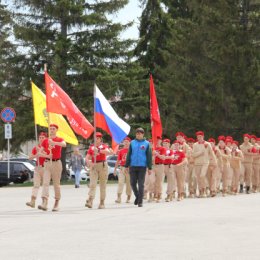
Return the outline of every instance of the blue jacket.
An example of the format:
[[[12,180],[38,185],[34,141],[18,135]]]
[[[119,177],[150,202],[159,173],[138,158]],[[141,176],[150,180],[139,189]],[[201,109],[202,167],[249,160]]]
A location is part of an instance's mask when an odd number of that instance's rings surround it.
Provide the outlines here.
[[[136,139],[132,141],[131,141],[128,152],[126,162],[125,167],[133,166],[146,167],[150,169],[152,169],[152,154],[149,142],[144,139],[140,140]]]

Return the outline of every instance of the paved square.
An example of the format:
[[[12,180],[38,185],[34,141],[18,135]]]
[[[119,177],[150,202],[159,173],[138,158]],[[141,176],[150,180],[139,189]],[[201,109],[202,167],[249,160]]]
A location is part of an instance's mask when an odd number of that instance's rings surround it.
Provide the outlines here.
[[[25,206],[25,202],[30,198],[31,188],[0,188],[0,237],[1,259],[23,259],[27,260],[36,259],[101,259],[122,260],[157,259],[161,260],[168,259],[251,259],[249,260],[260,259],[260,194],[243,195],[211,198],[207,199],[187,199],[181,202],[165,203],[144,203],[144,208],[139,208],[131,204],[115,204],[117,184],[109,184],[107,190],[106,210],[98,210],[99,188],[94,204],[94,209],[86,209],[84,205],[88,190],[86,186],[76,189],[72,186],[62,186],[61,212],[43,212],[37,209],[31,209]],[[49,208],[54,204],[52,186]],[[40,203],[39,197],[36,203]]]

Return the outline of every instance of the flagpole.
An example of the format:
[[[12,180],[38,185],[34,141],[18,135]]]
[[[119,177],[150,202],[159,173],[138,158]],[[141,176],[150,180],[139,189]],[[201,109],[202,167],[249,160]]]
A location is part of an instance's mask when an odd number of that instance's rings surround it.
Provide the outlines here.
[[[38,142],[38,137],[37,139],[38,135],[37,128],[37,124],[35,123],[36,121],[35,114],[35,110],[34,113],[34,118],[35,132],[36,146],[37,148],[39,143]],[[39,165],[39,158],[37,155],[37,165]],[[31,86],[32,88],[32,81],[30,77]],[[32,92],[32,97],[33,95],[33,90]],[[34,108],[34,103],[33,105]],[[34,102],[34,100],[32,101]]]
[[[94,98],[94,114],[93,112],[94,118],[93,117],[94,121],[94,166],[96,163],[96,150],[95,152],[96,146],[96,120],[95,118],[96,104],[95,100],[96,96],[96,86],[94,83],[94,92],[93,90]]]
[[[49,112],[47,112],[47,98],[46,101],[46,110],[48,117],[48,138],[50,138],[50,119]],[[44,75],[45,77],[45,73],[47,72],[47,63],[45,63],[44,66]],[[49,147],[50,155],[51,155],[50,162],[52,165],[52,157],[51,150]]]
[[[46,111],[48,116],[48,136],[50,139],[50,119],[49,112]],[[44,66],[44,76],[47,71],[47,63],[45,63]],[[46,103],[46,109],[47,107],[47,101]]]

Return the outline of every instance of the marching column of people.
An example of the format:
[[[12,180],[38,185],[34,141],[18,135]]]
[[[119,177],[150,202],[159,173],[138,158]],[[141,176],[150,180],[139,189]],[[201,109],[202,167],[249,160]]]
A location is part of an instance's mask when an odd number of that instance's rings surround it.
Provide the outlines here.
[[[160,202],[163,194],[164,180],[167,180],[166,196],[165,201],[170,203],[176,196],[178,202],[187,197],[191,198],[197,197],[199,198],[214,197],[220,192],[224,197],[228,194],[236,195],[245,191],[248,195],[251,192],[260,192],[260,139],[254,135],[244,134],[243,141],[241,145],[230,136],[222,136],[217,137],[218,143],[211,137],[206,142],[203,131],[196,131],[196,141],[192,138],[188,138],[181,132],[175,133],[176,140],[171,143],[170,138],[163,139],[158,135],[157,143],[153,145],[152,140],[147,141],[144,137],[144,131],[141,127],[136,132],[136,138],[132,141],[128,136],[124,140],[122,149],[118,151],[114,173],[116,177],[117,168],[120,167],[120,172],[118,178],[117,198],[115,203],[121,203],[124,186],[126,186],[126,203],[130,203],[132,190],[135,196],[134,204],[143,207],[143,199],[148,199],[148,202]],[[50,124],[50,138],[42,131],[39,136],[39,144],[33,149],[29,159],[37,159],[34,176],[34,185],[32,190],[31,199],[26,205],[35,208],[35,203],[41,183],[43,187],[42,192],[42,204],[37,207],[43,211],[47,210],[49,194],[49,185],[52,178],[54,188],[55,200],[53,211],[58,211],[61,196],[60,187],[60,181],[62,169],[61,160],[61,148],[67,146],[63,139],[56,136],[58,129],[58,125]],[[108,174],[108,166],[106,160],[107,155],[111,154],[111,149],[102,140],[102,134],[98,131],[95,136],[96,142],[89,147],[86,157],[86,164],[90,170],[90,180],[88,197],[85,206],[92,209],[96,193],[97,181],[100,185],[100,198],[99,209],[105,209],[106,189]],[[79,188],[79,181],[75,185]]]

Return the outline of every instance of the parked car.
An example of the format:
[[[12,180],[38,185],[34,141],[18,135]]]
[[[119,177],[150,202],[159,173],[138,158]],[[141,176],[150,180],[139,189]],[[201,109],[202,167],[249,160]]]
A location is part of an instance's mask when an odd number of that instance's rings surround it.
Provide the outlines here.
[[[8,161],[0,161],[0,186],[8,185],[8,184],[12,182],[15,183],[22,183],[28,180],[33,177],[34,168],[31,164],[27,162],[15,161],[10,161],[10,177],[8,180]]]
[[[115,178],[114,174],[114,170],[117,159],[117,155],[110,155],[108,156],[107,156],[108,172],[108,180],[117,180],[118,178],[119,173],[120,171],[120,167],[117,167],[116,173],[117,175]]]
[[[86,169],[88,170],[82,168],[81,171],[80,176],[81,174],[81,181],[88,181],[89,179],[89,169]],[[71,179],[75,179],[75,173],[73,172],[71,168],[69,168],[69,174]]]
[[[8,160],[10,161],[16,161],[27,162],[31,164],[35,167],[36,165],[36,160],[29,160],[28,158],[24,157],[19,157],[15,158],[17,157],[13,157]]]

